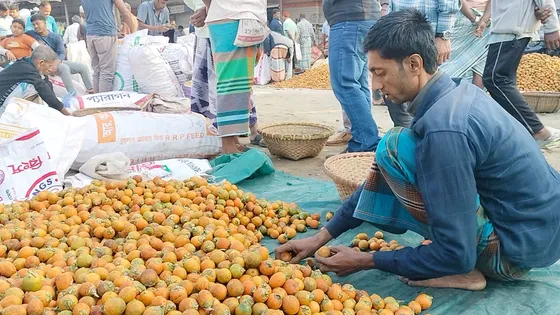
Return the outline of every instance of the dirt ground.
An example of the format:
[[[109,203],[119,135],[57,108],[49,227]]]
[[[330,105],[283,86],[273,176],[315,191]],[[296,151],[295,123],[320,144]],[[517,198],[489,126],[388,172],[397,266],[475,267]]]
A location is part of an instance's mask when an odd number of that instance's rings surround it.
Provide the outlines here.
[[[320,123],[332,126],[337,129],[342,126],[341,108],[331,90],[283,89],[259,86],[254,89],[254,99],[257,109],[260,127],[270,123],[285,122],[307,122]],[[338,147],[326,147],[318,157],[295,161],[272,157],[274,164],[277,169],[296,176],[309,177],[321,179],[328,179],[322,168],[327,156],[344,150],[344,146]],[[377,123],[382,129],[387,130],[393,126],[385,106],[372,106],[372,112]],[[544,124],[560,130],[560,113],[539,115]],[[560,171],[560,148],[544,153],[550,164]],[[264,152],[269,153],[265,148]]]

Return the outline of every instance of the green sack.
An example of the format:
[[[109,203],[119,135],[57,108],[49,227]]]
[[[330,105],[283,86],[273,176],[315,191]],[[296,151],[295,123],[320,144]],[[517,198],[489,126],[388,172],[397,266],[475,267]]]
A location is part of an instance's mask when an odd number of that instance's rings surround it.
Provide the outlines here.
[[[251,149],[243,153],[223,155],[209,162],[213,168],[210,173],[214,177],[216,182],[226,180],[233,184],[236,184],[246,179],[253,178],[274,173],[275,171],[272,161],[265,153],[257,149]]]

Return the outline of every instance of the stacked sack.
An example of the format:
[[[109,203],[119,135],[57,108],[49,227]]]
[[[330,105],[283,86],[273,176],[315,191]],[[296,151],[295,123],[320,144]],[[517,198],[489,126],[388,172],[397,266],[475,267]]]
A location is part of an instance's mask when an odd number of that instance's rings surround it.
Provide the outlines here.
[[[143,30],[125,37],[119,45],[117,64],[117,69],[115,76],[114,90],[134,92],[150,94],[155,93],[167,98],[184,97],[182,85],[192,77],[192,54],[184,44],[168,44],[168,37],[147,35],[147,31]]]

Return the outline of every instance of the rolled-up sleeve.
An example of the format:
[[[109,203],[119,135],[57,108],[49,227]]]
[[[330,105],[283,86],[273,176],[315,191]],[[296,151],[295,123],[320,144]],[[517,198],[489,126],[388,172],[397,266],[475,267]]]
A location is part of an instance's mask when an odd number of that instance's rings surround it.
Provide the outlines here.
[[[438,15],[437,20],[437,26],[435,32],[438,33],[442,33],[446,31],[450,31],[453,27],[457,14],[461,8],[461,0],[438,0],[437,5],[437,11]]]
[[[401,275],[411,279],[427,279],[470,272],[474,267],[477,257],[477,231],[476,222],[477,192],[473,169],[475,164],[474,151],[465,135],[460,133],[450,132],[439,132],[427,135],[418,143],[416,151],[417,175],[418,185],[424,201],[432,236],[432,244],[413,248],[406,248],[399,251],[389,252],[375,252],[373,257],[376,268],[385,271]]]

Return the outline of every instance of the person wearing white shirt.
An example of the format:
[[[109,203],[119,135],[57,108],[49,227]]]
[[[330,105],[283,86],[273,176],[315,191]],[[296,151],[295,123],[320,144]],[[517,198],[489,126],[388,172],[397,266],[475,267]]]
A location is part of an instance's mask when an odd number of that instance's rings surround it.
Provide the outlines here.
[[[11,29],[11,25],[14,19],[10,16],[9,12],[10,13],[7,5],[3,3],[0,3],[0,38],[4,38],[8,36],[12,35]]]
[[[78,34],[80,26],[81,18],[76,15],[72,17],[72,21],[73,23],[66,28],[63,38],[64,42],[66,45],[75,43],[79,42]]]

